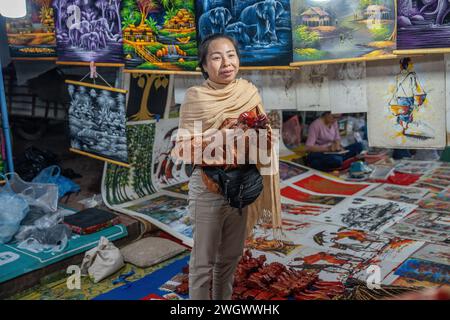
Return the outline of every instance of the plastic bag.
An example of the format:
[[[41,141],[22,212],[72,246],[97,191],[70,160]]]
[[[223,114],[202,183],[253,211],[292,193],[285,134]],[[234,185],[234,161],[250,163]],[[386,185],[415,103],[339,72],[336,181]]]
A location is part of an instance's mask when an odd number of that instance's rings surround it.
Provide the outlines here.
[[[80,192],[80,186],[71,180],[61,175],[61,170],[59,166],[54,165],[46,168],[41,171],[32,181],[38,183],[52,183],[58,185],[58,197],[61,198],[66,194],[72,192]]]
[[[111,242],[106,238],[102,236],[99,241],[98,246],[86,252],[85,256],[82,262],[81,271],[83,275],[89,274],[90,278],[96,283],[102,280],[110,275],[114,273],[124,266],[124,262],[123,257],[119,249]]]
[[[13,192],[7,179],[6,179],[6,185],[0,188],[0,243],[6,243],[10,241],[14,235],[19,229],[21,221],[24,219],[29,209],[28,203],[22,198]]]
[[[31,206],[35,206],[43,208],[45,211],[49,211],[53,212],[57,211],[58,199],[58,187],[56,184],[27,182],[21,179],[17,173],[9,173],[5,176],[8,178],[8,182],[12,190],[27,202]]]

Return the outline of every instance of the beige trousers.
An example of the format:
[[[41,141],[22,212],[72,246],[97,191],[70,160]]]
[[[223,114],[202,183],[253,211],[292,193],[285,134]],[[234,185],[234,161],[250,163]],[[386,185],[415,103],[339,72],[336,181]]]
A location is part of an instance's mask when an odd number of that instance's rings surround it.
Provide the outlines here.
[[[193,233],[194,243],[189,264],[189,287],[190,299],[197,300],[231,300],[235,269],[243,253],[246,231],[247,209],[243,210],[241,217],[237,208],[231,208],[223,196],[208,191],[202,180],[200,168],[195,168],[189,182],[189,209],[193,223]],[[211,281],[212,279],[212,291],[210,296]]]

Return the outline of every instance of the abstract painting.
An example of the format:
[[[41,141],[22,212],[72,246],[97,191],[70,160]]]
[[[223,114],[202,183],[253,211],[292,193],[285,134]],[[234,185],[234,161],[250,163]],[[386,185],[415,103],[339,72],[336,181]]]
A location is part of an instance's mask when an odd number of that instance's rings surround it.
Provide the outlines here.
[[[127,141],[126,132],[125,98],[126,90],[116,89],[104,86],[95,85],[75,81],[67,80],[69,94],[71,99],[68,112],[71,148],[90,153],[109,159],[115,160],[124,163],[128,163]]]
[[[333,102],[331,106],[331,111],[334,113],[344,113],[367,112],[367,101],[366,78],[366,67],[365,62],[348,62],[350,63],[338,64],[333,64],[328,66],[330,86],[328,91]]]
[[[321,174],[312,173],[305,177],[301,177],[301,179],[292,183],[301,188],[315,193],[322,194],[326,194],[342,196],[349,196],[362,194],[376,185],[368,183],[359,183],[342,181],[321,175]]]
[[[123,37],[123,47],[126,69],[151,70],[169,70],[173,71],[188,70],[195,70],[197,66],[197,47],[195,25],[194,0],[180,1],[126,0],[122,0],[121,14]]]
[[[129,90],[127,104],[127,117],[128,121],[138,121],[149,120],[157,118],[163,118],[167,106],[170,102],[169,96],[170,78],[169,76],[157,74],[138,74],[134,73],[129,75]]]
[[[391,184],[383,184],[378,187],[372,190],[364,195],[368,197],[373,197],[402,202],[411,203],[416,203],[420,200],[424,198],[429,191],[427,189],[395,185]]]
[[[346,198],[346,199],[326,212],[316,217],[312,217],[313,220],[343,226],[349,228],[380,233],[387,228],[403,218],[413,211],[416,207],[415,205],[375,198],[363,197]]]
[[[320,1],[310,0],[292,1],[291,5],[293,48],[293,62],[302,61],[327,60],[344,59],[364,57],[376,57],[390,54],[395,47],[395,0],[369,0],[365,1],[353,0],[324,0]]]
[[[281,187],[281,196],[295,201],[314,204],[333,206],[339,203],[345,199],[344,197],[312,194],[307,192],[305,192],[291,186]]]
[[[370,90],[368,90],[368,129],[369,143],[371,147],[424,149],[431,148],[443,148],[446,144],[446,134],[445,117],[441,116],[445,113],[445,77],[443,71],[445,67],[441,57],[429,56],[425,58],[414,57],[414,61],[410,58],[403,58],[399,61],[394,60],[367,62],[367,76],[370,80]]]
[[[287,65],[292,61],[292,52],[290,14],[290,1],[286,0],[243,0],[239,1],[227,0],[196,0],[197,23],[198,37],[199,41],[212,34],[220,33],[224,33],[234,38],[238,43],[241,54],[241,63],[245,66],[264,66]]]
[[[444,213],[449,213],[450,211],[450,202],[448,201],[442,201],[437,197],[432,194],[422,200],[418,203],[419,207],[425,210],[430,210],[439,212]]]
[[[397,0],[397,50],[403,50],[437,48],[449,48],[448,35],[450,31],[450,25],[448,19],[448,1],[433,0],[429,1],[405,0]]]
[[[54,12],[51,6],[52,0],[26,0],[27,12],[24,18],[9,19],[5,19],[6,25],[6,30],[11,57],[20,58],[31,58],[56,57],[56,43],[55,39]]]
[[[316,216],[329,210],[329,207],[309,204],[305,203],[302,203],[283,198],[281,206],[283,216],[295,220],[300,220],[302,221],[309,216]]]
[[[188,178],[187,170],[190,167],[183,163],[175,163],[171,156],[171,151],[175,144],[171,139],[178,129],[179,119],[170,119],[166,120],[161,120],[156,123],[156,132],[153,151],[152,176],[153,185],[159,189],[186,181]]]
[[[150,221],[164,230],[173,234],[174,232],[182,235],[187,238],[192,238],[192,227],[188,207],[188,201],[185,199],[162,194],[157,194],[146,200],[139,200],[124,208],[126,210],[134,213],[138,213],[142,216],[150,218]]]
[[[129,122],[126,127],[128,152],[128,160],[133,169],[109,163],[105,163],[102,182],[102,198],[106,205],[110,208],[117,205],[144,197],[155,193],[158,191],[152,183],[152,153],[154,144],[155,130],[155,121],[142,121],[138,122]]]
[[[55,14],[56,38],[58,61],[82,62],[123,63],[122,34],[120,12],[121,0],[54,0],[53,5]]]

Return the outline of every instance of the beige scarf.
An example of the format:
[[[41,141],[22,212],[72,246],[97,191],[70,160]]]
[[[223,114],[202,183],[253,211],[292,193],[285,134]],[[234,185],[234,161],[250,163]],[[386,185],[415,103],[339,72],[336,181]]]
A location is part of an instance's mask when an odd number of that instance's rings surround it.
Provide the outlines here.
[[[180,117],[179,128],[189,132],[191,138],[194,137],[194,121],[201,121],[203,132],[209,129],[219,129],[224,121],[229,118],[238,118],[241,113],[250,111],[256,107],[259,113],[265,113],[262,104],[261,98],[256,87],[245,79],[237,79],[227,85],[219,84],[215,83],[208,79],[200,86],[195,86],[188,89],[185,96],[185,99],[180,109]],[[267,165],[257,164],[258,169],[262,172],[264,188],[257,200],[248,207],[247,230],[248,235],[252,234],[253,229],[256,223],[270,224],[274,230],[281,231],[281,208],[278,165],[278,155],[274,147],[272,147],[271,154],[271,163]],[[173,156],[179,155],[182,143],[177,143],[172,153]],[[177,142],[185,138],[182,134],[178,134],[177,138]],[[272,167],[272,170],[261,170],[260,169]],[[272,173],[268,175],[266,171],[270,171]]]

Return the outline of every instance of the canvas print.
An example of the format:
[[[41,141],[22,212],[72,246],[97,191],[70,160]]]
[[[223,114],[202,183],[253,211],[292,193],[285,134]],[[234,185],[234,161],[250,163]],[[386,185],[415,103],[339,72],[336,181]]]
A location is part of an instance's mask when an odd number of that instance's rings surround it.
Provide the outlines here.
[[[127,104],[127,117],[128,121],[140,121],[163,118],[166,109],[170,101],[169,95],[170,81],[171,81],[170,76],[158,74],[139,74],[133,73],[129,75],[129,90]]]
[[[7,38],[11,57],[16,58],[31,58],[56,57],[56,44],[55,35],[54,12],[51,6],[52,0],[26,0],[27,12],[26,17],[13,19],[5,18]]]
[[[442,201],[434,195],[430,195],[418,203],[419,207],[425,210],[430,210],[445,213],[450,213],[450,201]]]
[[[430,1],[422,0],[397,0],[397,50],[403,50],[437,48],[448,48],[448,33],[450,29],[450,25],[448,21],[448,2],[435,0]]]
[[[138,122],[131,122],[127,123],[126,129],[128,152],[128,159],[133,169],[109,163],[105,163],[102,181],[102,197],[104,202],[110,207],[141,198],[153,194],[158,191],[152,183],[152,153],[154,144],[155,130],[155,121],[142,121]]]
[[[402,202],[411,203],[416,203],[425,197],[429,192],[427,189],[412,187],[402,186],[390,184],[383,184],[378,187],[372,190],[364,195],[368,197],[373,197]]]
[[[281,196],[295,201],[313,204],[332,206],[338,204],[346,198],[344,197],[312,194],[298,189],[291,186],[286,186],[281,188]],[[282,200],[283,203],[283,197]]]
[[[71,148],[98,155],[105,158],[127,163],[128,159],[126,129],[125,98],[126,90],[114,89],[104,86],[92,85],[85,83],[67,80],[69,94],[71,99],[68,112]]]
[[[296,177],[305,173],[309,171],[306,167],[301,166],[291,162],[281,161],[279,161],[279,170],[280,180],[283,181]]]
[[[302,111],[331,111],[330,88],[331,87],[328,70],[329,65],[321,64],[323,65],[303,66],[300,75],[300,85],[296,86],[297,96],[297,110]]]
[[[445,67],[441,57],[430,56],[426,58],[403,58],[398,61],[393,60],[385,61],[368,62],[367,77],[371,79],[368,94],[368,126],[369,146],[374,147],[423,149],[430,148],[443,148],[446,144],[446,134],[445,117],[441,117],[445,112],[445,77],[442,71]]]
[[[186,199],[173,197],[168,195],[158,195],[150,199],[142,201],[142,200],[125,208],[127,211],[135,212],[148,217],[155,223],[161,224],[169,228],[164,230],[178,233],[188,238],[192,238],[192,227],[188,209],[188,202]]]
[[[416,279],[421,281],[425,281],[442,284],[450,284],[450,266],[448,265],[436,263],[431,261],[423,260],[415,258],[410,258],[403,263],[394,273],[396,275]]]
[[[366,67],[365,62],[348,62],[350,63],[328,65],[330,84],[330,88],[329,93],[332,100],[331,109],[332,113],[344,113],[367,112]]]
[[[301,188],[315,193],[322,194],[330,194],[342,196],[348,196],[357,195],[365,193],[368,189],[373,188],[375,185],[368,183],[357,183],[353,182],[339,181],[316,173],[312,173],[306,177],[301,177],[301,179],[292,183]]]
[[[310,216],[316,216],[329,210],[329,207],[297,202],[293,201],[289,201],[289,199],[285,199],[283,198],[281,206],[283,216],[293,220],[300,220],[302,221],[306,218]]]
[[[414,253],[412,257],[420,259],[434,262],[443,264],[450,265],[450,247],[445,245],[435,244],[427,244],[418,251]]]
[[[419,181],[419,182],[414,183],[412,186],[422,188],[428,189],[430,193],[439,193],[445,190],[445,189],[446,188],[434,185],[433,185]]]
[[[212,34],[220,33],[224,33],[234,38],[238,43],[241,54],[241,64],[245,66],[264,66],[287,65],[292,61],[292,54],[290,14],[290,1],[286,0],[243,0],[239,1],[227,0],[196,0],[197,23],[198,37],[199,41]]]
[[[425,161],[405,160],[401,160],[400,162],[395,165],[395,171],[402,172],[402,173],[421,174],[421,175],[429,173],[432,170],[438,167],[439,165],[437,162],[433,161]]]
[[[448,231],[440,231],[439,228],[429,227],[419,227],[413,224],[408,223],[401,221],[395,224],[384,231],[387,236],[394,237],[401,237],[399,238],[418,240],[435,243],[444,243],[450,245],[450,235]]]
[[[324,0],[320,1],[310,0],[292,1],[291,7],[292,13],[293,61],[307,61],[343,59],[365,57],[377,57],[392,53],[395,48],[395,0],[370,0],[366,1],[352,0]]]
[[[413,211],[417,206],[410,204],[375,198],[363,197],[352,197],[346,199],[339,204],[335,206],[325,213],[313,218],[313,220],[332,224],[344,226],[348,228],[356,229],[380,233],[387,228],[400,220]]]
[[[83,62],[123,63],[122,36],[120,13],[121,0],[53,0],[53,7],[55,14],[56,40],[58,60],[62,61]]]
[[[122,0],[121,14],[123,37],[123,49],[125,57],[125,65],[126,69],[143,71],[148,70],[169,70],[173,71],[194,70],[197,66],[197,47],[195,25],[195,19],[194,0],[182,1]]]
[[[192,167],[180,162],[177,163],[171,156],[171,152],[176,142],[171,140],[173,134],[175,135],[178,128],[179,119],[159,120],[156,125],[156,132],[153,153],[152,174],[153,184],[159,189],[186,181],[189,177],[187,170]]]
[[[188,195],[189,191],[189,182],[187,181],[185,182],[184,182],[167,187],[164,188],[164,190],[168,191],[185,195]]]

